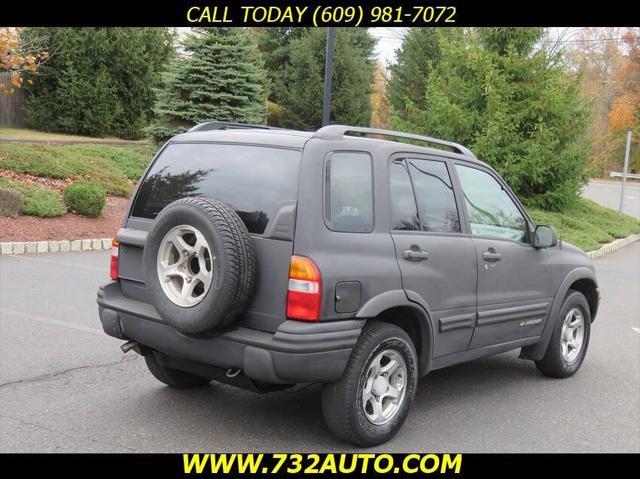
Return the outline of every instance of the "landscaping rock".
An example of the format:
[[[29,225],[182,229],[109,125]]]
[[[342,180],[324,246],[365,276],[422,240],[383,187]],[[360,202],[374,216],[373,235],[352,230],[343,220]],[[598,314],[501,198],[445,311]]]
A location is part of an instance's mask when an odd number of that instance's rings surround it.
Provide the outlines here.
[[[19,192],[3,188],[0,188],[0,216],[6,216],[15,217],[19,215],[24,205],[23,195]]]

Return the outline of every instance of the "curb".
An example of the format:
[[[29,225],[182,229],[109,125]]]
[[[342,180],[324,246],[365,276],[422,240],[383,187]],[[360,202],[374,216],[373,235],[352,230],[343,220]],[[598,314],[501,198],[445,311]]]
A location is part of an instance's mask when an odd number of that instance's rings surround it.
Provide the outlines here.
[[[640,234],[634,234],[614,241],[610,243],[604,245],[597,250],[592,251],[585,253],[592,259],[599,258],[605,255],[618,250],[628,245],[640,240]]]
[[[4,242],[0,243],[0,255],[13,255],[51,253],[77,251],[104,250],[110,250],[112,247],[112,238],[104,238],[102,239],[59,240],[30,242]]]

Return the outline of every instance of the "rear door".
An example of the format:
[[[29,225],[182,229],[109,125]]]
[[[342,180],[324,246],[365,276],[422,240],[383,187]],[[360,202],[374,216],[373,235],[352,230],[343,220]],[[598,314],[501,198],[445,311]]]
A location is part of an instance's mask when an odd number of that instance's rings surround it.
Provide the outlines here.
[[[154,219],[165,206],[180,198],[201,196],[220,200],[231,206],[243,221],[252,237],[258,265],[256,283],[252,300],[244,314],[235,324],[274,332],[284,319],[290,259],[293,249],[293,233],[301,154],[301,150],[269,146],[222,143],[184,143],[172,142],[163,150],[150,168],[137,192],[126,227],[117,237],[121,240],[120,263],[121,286],[124,294],[133,299],[148,302],[144,285],[142,254],[146,235],[152,228]]]
[[[547,262],[547,250],[534,248],[530,242],[530,225],[528,219],[508,188],[494,172],[480,165],[457,163],[455,169],[462,189],[469,226],[477,254],[478,276],[477,294],[478,316],[470,349],[474,349],[540,335],[552,300],[550,290],[550,268]]]
[[[396,256],[401,272],[403,288],[420,295],[429,307],[434,331],[434,357],[466,350],[472,335],[476,309],[476,280],[477,270],[475,249],[461,221],[460,206],[456,200],[448,160],[413,155],[394,157],[390,164],[390,179],[392,214],[391,222],[392,228],[391,234],[396,248]]]

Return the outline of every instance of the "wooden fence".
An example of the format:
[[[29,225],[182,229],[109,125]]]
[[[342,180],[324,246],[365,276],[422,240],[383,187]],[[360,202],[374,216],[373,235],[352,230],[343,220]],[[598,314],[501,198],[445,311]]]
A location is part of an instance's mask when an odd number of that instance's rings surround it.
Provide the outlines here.
[[[18,89],[13,94],[9,95],[0,93],[0,128],[4,128],[8,127],[17,128],[24,126],[24,117],[23,113],[25,96],[24,90]],[[8,83],[10,77],[7,72],[0,72],[0,83]]]

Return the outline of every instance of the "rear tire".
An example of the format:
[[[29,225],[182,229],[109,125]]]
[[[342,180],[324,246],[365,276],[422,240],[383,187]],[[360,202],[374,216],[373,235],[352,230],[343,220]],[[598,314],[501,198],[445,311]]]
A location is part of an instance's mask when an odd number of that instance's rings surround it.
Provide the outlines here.
[[[159,363],[153,351],[149,351],[144,357],[147,366],[152,375],[161,382],[173,388],[182,389],[198,387],[208,384],[211,380],[206,378],[194,375],[189,373],[164,366]]]
[[[365,327],[351,355],[342,377],[337,381],[325,386],[322,393],[322,403],[323,413],[327,426],[334,435],[347,442],[359,446],[373,446],[386,442],[394,436],[405,421],[415,394],[418,378],[418,365],[416,352],[412,340],[405,331],[395,325],[379,322],[370,322]],[[393,362],[397,363],[394,369]]]
[[[590,337],[591,318],[589,305],[583,294],[574,290],[570,290],[560,310],[551,339],[544,357],[535,363],[540,372],[547,376],[557,378],[567,378],[576,373],[580,367],[585,357]]]

